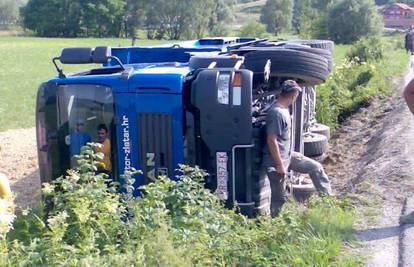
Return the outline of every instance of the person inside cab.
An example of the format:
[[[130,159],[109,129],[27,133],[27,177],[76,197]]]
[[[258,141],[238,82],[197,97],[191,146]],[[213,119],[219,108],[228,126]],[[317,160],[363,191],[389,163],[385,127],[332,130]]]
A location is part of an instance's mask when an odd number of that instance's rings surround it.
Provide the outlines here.
[[[99,167],[98,172],[108,174],[110,178],[111,176],[112,169],[111,156],[111,144],[109,138],[108,129],[106,125],[104,124],[99,124],[97,127],[98,141],[101,145],[101,147],[96,147],[95,151],[98,153],[102,153],[104,156],[102,160],[98,160],[100,164],[99,163]]]

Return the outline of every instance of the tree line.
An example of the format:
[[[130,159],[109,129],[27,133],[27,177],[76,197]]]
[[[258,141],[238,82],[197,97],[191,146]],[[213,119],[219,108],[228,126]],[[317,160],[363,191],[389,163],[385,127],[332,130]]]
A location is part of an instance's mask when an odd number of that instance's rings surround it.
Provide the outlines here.
[[[231,14],[231,10],[235,0],[154,0],[150,1],[140,0],[29,0],[26,6],[21,9],[22,24],[24,28],[34,31],[36,35],[44,37],[88,37],[92,36],[101,37],[135,37],[138,29],[146,29],[148,39],[176,39],[200,37],[218,29]]]
[[[186,39],[199,38],[207,35],[222,36],[229,34],[228,26],[232,20],[234,7],[237,3],[250,2],[247,0],[89,0],[0,0],[0,26],[18,22],[17,15],[21,5],[19,22],[23,28],[33,31],[37,36],[46,37],[122,37],[135,38],[139,30],[145,31],[148,39]],[[256,37],[274,35],[276,36],[283,32],[292,31],[304,38],[328,38],[340,43],[351,43],[365,36],[375,35],[381,31],[382,23],[376,4],[383,4],[385,0],[267,0],[264,6],[258,9],[261,24],[257,22],[246,22],[240,33]]]
[[[277,35],[283,31],[287,31],[292,30],[303,38],[330,39],[340,43],[352,43],[358,40],[362,37],[376,35],[380,33],[383,27],[382,20],[379,14],[376,4],[374,0],[267,0],[266,4],[263,6],[261,14],[261,22],[266,25],[267,31]]]

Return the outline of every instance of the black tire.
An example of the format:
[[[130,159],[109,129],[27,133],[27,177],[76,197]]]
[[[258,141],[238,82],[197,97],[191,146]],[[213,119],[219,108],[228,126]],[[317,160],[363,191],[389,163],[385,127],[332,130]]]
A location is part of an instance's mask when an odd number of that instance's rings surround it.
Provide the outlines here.
[[[300,202],[302,202],[306,200],[316,193],[316,190],[313,184],[299,185],[301,184],[293,184],[292,187],[292,194],[295,199]]]
[[[329,50],[318,48],[314,48],[303,45],[293,44],[295,45],[287,44],[284,47],[283,45],[284,48],[289,49],[306,52],[318,55],[325,58],[327,60],[328,64],[328,71],[331,72],[333,68],[333,65],[332,54]]]
[[[321,56],[306,52],[289,49],[279,48],[257,48],[257,50],[245,54],[245,60],[244,64],[245,68],[257,73],[263,72],[264,67],[269,58],[271,61],[271,76],[276,77],[284,77],[298,79],[301,84],[310,86],[324,83],[329,75],[328,64],[327,60]]]
[[[303,137],[304,143],[304,155],[308,157],[314,157],[322,155],[327,151],[328,146],[328,142],[327,138],[323,135],[312,133],[308,133]]]
[[[309,129],[310,131],[310,132],[323,135],[329,140],[330,138],[330,130],[329,126],[323,124],[317,123],[315,123],[311,125]]]
[[[285,43],[293,43],[305,45],[315,48],[324,49],[330,51],[332,54],[334,50],[334,42],[329,40],[294,40],[292,41],[288,41]]]
[[[261,173],[261,169],[263,154],[263,150],[265,134],[264,132],[265,126],[259,127],[253,127],[253,142],[254,146],[251,153],[252,159],[252,182],[253,192],[252,198],[255,203],[255,214],[268,214],[270,211],[270,205],[271,197],[270,184],[267,178],[267,176]]]

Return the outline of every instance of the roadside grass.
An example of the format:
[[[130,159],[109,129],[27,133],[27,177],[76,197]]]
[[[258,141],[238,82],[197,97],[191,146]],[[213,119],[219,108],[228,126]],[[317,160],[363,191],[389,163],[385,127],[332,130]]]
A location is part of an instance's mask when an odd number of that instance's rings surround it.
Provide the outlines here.
[[[118,45],[126,46],[131,45],[130,39],[75,39],[20,37],[0,36],[0,61],[2,65],[0,69],[0,131],[16,128],[34,127],[36,93],[39,85],[56,75],[56,71],[52,63],[52,58],[59,55],[62,48],[80,46],[93,47],[101,45],[120,46]],[[67,66],[63,66],[65,71],[71,71],[88,68],[84,65],[79,65]],[[167,41],[159,41],[137,40],[136,45],[148,45]]]
[[[188,266],[337,266],[352,267],[361,265],[360,257],[344,254],[344,243],[354,243],[353,229],[355,209],[347,200],[339,200],[329,197],[311,199],[303,205],[291,202],[285,205],[279,217],[274,219],[264,216],[254,219],[248,219],[224,207],[215,194],[204,188],[202,183],[205,173],[197,168],[181,166],[182,174],[177,182],[165,177],[143,187],[145,193],[142,198],[135,198],[130,195],[130,177],[126,176],[126,195],[120,195],[116,187],[105,183],[105,176],[95,175],[92,168],[97,157],[90,148],[84,148],[79,171],[70,171],[67,176],[58,178],[51,184],[44,184],[43,192],[49,201],[49,212],[22,212],[15,220],[13,230],[6,235],[7,229],[0,232],[0,266]]]
[[[344,60],[348,52],[352,46],[337,46],[335,52],[335,67],[333,72],[325,83],[317,87],[317,99],[316,112],[318,121],[327,125],[334,131],[345,119],[356,112],[362,107],[369,105],[373,98],[382,98],[387,96],[394,91],[401,77],[405,72],[407,68],[409,60],[409,56],[402,47],[403,34],[397,34],[392,36],[384,36],[378,39],[378,47],[383,46],[382,52],[383,58],[366,62],[359,62],[358,59],[348,60]],[[376,53],[369,42],[365,42],[366,49],[367,53]]]

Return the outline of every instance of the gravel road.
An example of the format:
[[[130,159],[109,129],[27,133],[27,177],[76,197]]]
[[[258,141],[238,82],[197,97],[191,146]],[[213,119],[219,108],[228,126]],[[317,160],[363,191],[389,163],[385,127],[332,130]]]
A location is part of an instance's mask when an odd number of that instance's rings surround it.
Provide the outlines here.
[[[18,129],[0,132],[0,171],[6,174],[10,181],[12,189],[16,197],[15,202],[18,207],[25,208],[33,208],[37,206],[40,200],[40,179],[38,170],[38,166],[36,144],[36,137],[35,128],[31,128],[27,129]]]
[[[335,189],[339,194],[353,198],[364,211],[365,215],[358,225],[359,230],[358,235],[364,247],[359,252],[367,257],[367,266],[377,267],[386,266],[402,266],[399,257],[400,235],[401,229],[398,221],[405,198],[414,192],[414,118],[409,112],[401,95],[402,89],[406,83],[414,77],[414,73],[411,68],[403,79],[393,81],[396,89],[393,95],[385,99],[375,99],[371,105],[353,116],[341,127],[333,137],[329,155],[324,164],[329,175],[333,177],[332,181]]]

